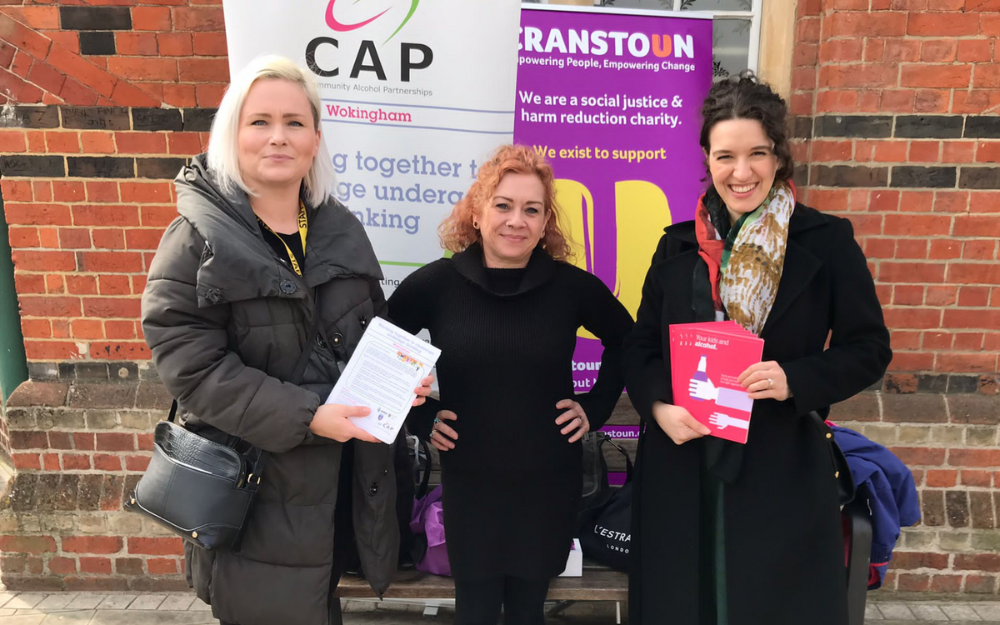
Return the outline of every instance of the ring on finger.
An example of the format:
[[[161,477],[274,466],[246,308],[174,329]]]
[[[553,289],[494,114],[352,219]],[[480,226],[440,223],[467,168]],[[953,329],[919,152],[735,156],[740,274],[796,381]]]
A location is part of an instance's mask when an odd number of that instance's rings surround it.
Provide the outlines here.
[[[774,382],[772,378],[768,378],[767,380],[768,384],[767,389],[769,389],[773,388],[774,384]]]

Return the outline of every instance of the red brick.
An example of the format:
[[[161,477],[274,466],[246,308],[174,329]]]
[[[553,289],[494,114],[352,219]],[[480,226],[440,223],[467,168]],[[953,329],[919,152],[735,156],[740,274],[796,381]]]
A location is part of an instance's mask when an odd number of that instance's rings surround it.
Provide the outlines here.
[[[115,33],[116,45],[116,51],[118,55],[127,56],[155,56],[158,54],[157,35],[152,33],[144,32],[126,32],[120,31]]]
[[[153,451],[153,434],[137,434],[136,439],[139,444],[139,451]]]
[[[38,228],[30,227],[10,227],[8,232],[9,242],[12,248],[30,248],[39,247],[39,235]]]
[[[95,248],[102,249],[112,249],[123,250],[125,247],[124,234],[122,230],[118,229],[95,229],[93,232],[93,244]]]
[[[885,43],[885,59],[887,63],[898,63],[916,61],[920,59],[920,42],[912,39],[892,39]]]
[[[983,13],[980,18],[981,30],[981,35],[988,36],[1000,36],[1000,14],[989,14]]]
[[[212,7],[210,8],[176,8],[172,9],[173,22],[175,31],[179,32],[192,31],[224,31],[224,25],[223,12],[221,8]]]
[[[71,297],[49,297],[21,296],[20,301],[22,315],[40,317],[74,317],[79,316],[81,311],[79,298]]]
[[[95,441],[93,433],[79,432],[72,433],[74,448],[78,450],[91,451],[95,449]]]
[[[47,471],[57,472],[61,470],[59,459],[59,455],[55,453],[47,453],[42,455],[43,469]]]
[[[184,132],[176,132],[168,134],[168,145],[170,154],[191,155],[195,155],[203,151],[201,143],[201,138],[198,133]],[[164,186],[169,192],[169,187],[165,185]],[[164,201],[159,199],[154,201]]]
[[[960,306],[964,306],[985,307],[989,305],[990,289],[985,287],[962,287],[958,302]]]
[[[976,150],[976,161],[990,163],[1000,163],[1000,141],[980,141]]]
[[[993,89],[978,89],[966,91],[956,91],[954,95],[954,102],[952,108],[952,112],[958,114],[981,114],[995,107],[1000,104],[1000,91]]]
[[[29,294],[46,294],[44,277],[40,275],[24,274],[15,274],[15,284],[17,293],[22,296]]]
[[[130,280],[128,276],[120,275],[101,275],[99,278],[99,289],[101,295],[127,295],[131,294]]]
[[[162,556],[173,555],[179,556],[184,554],[182,540],[178,538],[158,538],[128,537],[128,553],[135,555],[160,555]]]
[[[53,557],[47,562],[50,573],[63,575],[77,572],[77,563],[73,558],[59,557]]]
[[[896,215],[890,214],[885,216],[883,229],[885,235],[912,236],[924,236],[947,235],[951,228],[952,217],[933,215]]]
[[[943,372],[966,373],[970,372],[975,373],[988,373],[997,371],[997,358],[996,354],[953,354],[944,353],[937,356],[936,363],[936,370]]]
[[[987,470],[974,470],[964,469],[961,474],[961,480],[963,485],[975,487],[982,487],[989,488],[992,483],[992,472]],[[992,570],[990,569],[978,569],[981,570]]]
[[[91,470],[91,465],[90,456],[83,454],[64,454],[62,459],[64,470]]]
[[[903,573],[898,575],[898,585],[897,589],[902,592],[926,592],[930,586],[930,576],[926,574],[921,574]]]
[[[96,104],[100,98],[99,94],[75,80],[71,78],[67,78],[58,96],[68,104],[82,106],[92,106]],[[75,33],[66,33],[70,35]]]
[[[135,327],[135,323],[131,321],[126,321],[110,320],[105,323],[105,331],[107,339],[132,339],[136,338]]]
[[[97,280],[95,276],[68,275],[66,278],[66,283],[68,292],[75,295],[97,295]]]
[[[167,144],[166,135],[162,133],[138,132],[121,132],[115,134],[115,140],[119,154],[165,154],[167,151]],[[123,201],[126,201],[123,196]]]
[[[112,570],[111,560],[106,558],[80,557],[80,572],[85,573],[105,575],[111,574]]]
[[[116,150],[112,133],[108,132],[89,131],[81,133],[81,141],[83,152],[90,154],[113,154]]]
[[[996,593],[997,577],[989,575],[973,575],[971,574],[966,576],[965,583],[965,593],[986,594],[992,595]]]
[[[33,194],[30,182],[26,180],[18,180],[3,178],[0,181],[0,190],[7,203],[5,209],[9,212],[12,202],[31,202],[33,199]],[[28,205],[21,205],[25,207]],[[8,222],[10,221],[8,216]]]
[[[97,450],[104,451],[135,451],[135,440],[133,434],[113,432],[96,433],[96,444]]]
[[[915,92],[912,90],[903,90],[893,89],[891,90],[883,90],[881,94],[880,108],[882,112],[908,113],[913,111],[914,99]]]
[[[958,46],[956,39],[943,39],[941,40],[926,40],[922,42],[921,49],[920,60],[931,63],[953,62],[957,57]]]
[[[96,470],[108,472],[117,472],[122,470],[121,458],[120,456],[104,454],[95,454],[93,458],[94,467]]]
[[[114,93],[112,95],[113,102],[118,105],[140,107],[158,107],[162,104],[160,99],[124,80],[120,80],[116,85]]]
[[[174,59],[119,57],[110,57],[109,62],[109,72],[118,75],[130,80],[177,81],[177,63]]]
[[[63,536],[61,540],[63,551],[71,553],[98,554],[111,554],[118,553],[123,548],[123,541],[121,537],[113,536]]]
[[[104,339],[103,325],[101,321],[88,319],[80,319],[72,321],[70,332],[72,337],[75,338],[90,340],[95,339]]]
[[[162,33],[155,35],[158,43],[159,54],[163,56],[191,56],[194,51],[191,33],[183,32],[177,33]]]
[[[21,153],[26,151],[26,145],[25,134],[23,130],[0,130],[0,152],[7,153]]]
[[[924,292],[924,287],[920,286],[906,285],[893,287],[893,295],[892,304],[899,306],[919,306],[923,304]]]
[[[78,205],[72,207],[73,221],[74,225],[83,226],[139,226],[139,210],[137,206],[131,205]]]
[[[972,260],[991,261],[997,258],[996,247],[996,241],[992,240],[976,240],[974,241],[968,241],[964,244],[962,258],[966,260]]]
[[[0,550],[7,552],[35,554],[54,552],[56,551],[56,543],[53,537],[47,536],[9,536],[0,536]],[[0,27],[4,23],[0,20]]]
[[[958,309],[949,309],[944,312],[944,327],[967,329],[976,329],[991,330],[1000,327],[1000,310],[980,310]]]
[[[972,73],[972,65],[938,65],[916,64],[905,64],[901,66],[900,85],[907,87],[952,88],[959,88],[968,87]]]
[[[1000,67],[994,65],[980,64],[975,66],[975,69],[972,83],[972,87],[979,89],[993,89],[1000,88]]]
[[[12,456],[15,468],[18,470],[41,470],[42,467],[40,454],[36,453],[13,453]]]
[[[896,64],[873,64],[855,65],[828,65],[820,67],[819,76],[820,83],[833,87],[845,87],[868,88],[891,87],[896,85],[896,79],[898,71]]]
[[[941,142],[935,141],[912,141],[910,146],[909,157],[909,162],[938,162],[940,158]]]
[[[69,342],[25,340],[25,347],[26,355],[29,360],[50,361],[67,360],[80,357],[79,347],[75,343]]]
[[[162,575],[177,574],[177,563],[176,559],[160,558],[149,558],[147,561],[148,572],[152,575]]]
[[[955,486],[957,483],[958,471],[950,469],[948,470],[932,470],[927,471],[926,478],[927,487],[942,488],[949,488]],[[939,568],[948,568],[946,566]]]
[[[46,132],[45,136],[48,152],[53,153],[79,153],[81,150],[79,133],[74,131],[60,131],[58,132]]]
[[[29,338],[51,338],[52,336],[50,321],[45,319],[21,319],[22,336]]]
[[[88,202],[97,203],[110,203],[119,201],[118,182],[98,181],[86,181]],[[99,223],[94,224],[85,224],[88,225],[103,225]],[[91,133],[83,133],[84,137]]]
[[[177,216],[177,211],[175,206],[144,205],[140,207],[141,225],[145,227],[167,227]]]
[[[172,30],[170,9],[166,7],[144,7],[133,7],[131,10],[132,24],[133,30],[142,31],[168,31]]]
[[[952,91],[951,90],[931,89],[919,89],[915,92],[914,107],[914,113],[946,113],[949,109]]]
[[[953,349],[957,351],[969,352],[970,351],[981,351],[984,340],[984,332],[973,332],[971,333],[962,333],[956,334]]]
[[[884,141],[876,141],[870,142],[874,147],[873,160],[876,162],[906,162],[907,146],[906,141],[898,141],[886,140]]]
[[[57,181],[52,182],[54,201],[65,202],[73,202],[85,200],[85,187],[82,182],[70,181]]]
[[[935,13],[910,13],[906,30],[906,34],[913,36],[926,37],[953,37],[979,35],[979,17],[974,14],[967,14],[959,12],[951,12],[947,14]]]
[[[215,85],[209,84],[200,84],[196,86],[196,100],[199,107],[211,108],[218,107],[225,92],[226,86],[222,84]]]
[[[814,140],[812,147],[812,159],[817,162],[832,161],[847,161],[851,159],[853,149],[853,145],[851,141],[838,141]]]
[[[52,319],[53,338],[70,338],[70,322],[66,319]],[[73,353],[78,353],[78,349]]]
[[[904,462],[907,466],[929,466],[934,467],[942,465],[945,459],[945,449],[933,448],[903,447],[891,447],[890,450]],[[958,450],[950,450],[953,453]]]
[[[884,311],[886,321],[889,327],[898,328],[923,329],[933,329],[941,327],[941,311],[937,310],[919,309],[909,309],[889,308]]]
[[[164,230],[154,229],[142,229],[140,230],[127,230],[125,233],[126,241],[128,248],[133,250],[137,249],[150,250],[156,250]]]
[[[149,456],[128,456],[125,458],[126,470],[130,471],[141,472],[145,471],[148,466],[151,459]]]
[[[45,59],[51,45],[51,41],[37,32],[6,15],[0,13],[0,30],[3,34],[3,38],[6,43],[39,59]]]
[[[988,572],[1000,572],[1000,554],[982,553],[978,554],[956,554],[953,568],[957,570],[968,570]]]
[[[195,32],[193,35],[193,49],[195,54],[199,56],[227,56],[227,44],[225,32]]]
[[[931,241],[931,245],[929,255],[929,259],[942,260],[960,258],[962,245],[959,241],[936,239]]]
[[[901,239],[897,242],[896,253],[896,258],[900,260],[907,259],[926,259],[929,241],[922,239]]]
[[[188,84],[163,84],[163,102],[171,106],[178,107],[194,107],[198,104],[195,94],[195,86]]]
[[[59,46],[54,46],[47,60],[55,68],[85,85],[100,95],[107,97],[113,92],[116,78],[101,68],[66,48]]]
[[[29,225],[68,225],[72,223],[70,210],[68,206],[53,204],[25,204],[6,201],[4,211],[8,224]]]
[[[841,13],[834,13],[826,17],[823,24],[824,36],[829,37],[848,37],[857,36],[880,37],[896,37],[904,35],[906,31],[906,13]]]
[[[948,268],[948,279],[952,282],[962,284],[1000,284],[1000,265],[990,264],[950,264]]]
[[[983,39],[972,39],[964,40],[958,40],[957,59],[961,62],[990,62],[992,53],[990,41]]]

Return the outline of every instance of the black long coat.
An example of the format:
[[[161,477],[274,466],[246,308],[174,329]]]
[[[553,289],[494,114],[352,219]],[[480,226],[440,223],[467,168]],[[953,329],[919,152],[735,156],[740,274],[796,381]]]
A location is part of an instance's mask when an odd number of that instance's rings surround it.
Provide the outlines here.
[[[844,552],[833,465],[825,426],[802,416],[853,396],[878,380],[890,361],[889,336],[864,255],[855,241],[851,223],[799,204],[792,215],[784,268],[774,304],[760,337],[765,341],[763,361],[775,360],[783,367],[794,396],[783,402],[764,400],[755,402],[749,434],[738,479],[725,488],[724,515],[729,624],[734,625],[843,625],[847,622]],[[704,578],[711,563],[698,556],[704,525],[700,517],[704,439],[676,446],[650,417],[656,400],[671,403],[668,325],[696,321],[692,306],[693,275],[698,255],[693,221],[667,227],[647,276],[636,324],[625,345],[625,375],[630,398],[647,426],[639,444],[637,473],[634,486],[630,619],[639,625],[702,625],[706,622]]]
[[[188,576],[198,596],[210,604],[217,619],[249,625],[327,625],[339,612],[334,564],[335,528],[340,544],[349,543],[337,498],[345,484],[351,484],[350,502],[354,536],[365,575],[379,596],[386,590],[397,564],[399,535],[396,519],[392,451],[388,445],[355,441],[349,480],[341,478],[343,444],[310,433],[309,423],[339,377],[338,363],[348,361],[370,320],[386,312],[377,260],[359,221],[333,199],[309,209],[304,276],[297,276],[263,239],[245,192],[223,193],[200,155],[176,178],[179,217],[167,228],[151,266],[142,302],[142,325],[161,380],[179,404],[187,426],[213,439],[224,433],[235,435],[271,453],[239,552],[214,553],[187,546]],[[299,385],[289,384],[315,318],[319,318],[322,337],[316,341]]]

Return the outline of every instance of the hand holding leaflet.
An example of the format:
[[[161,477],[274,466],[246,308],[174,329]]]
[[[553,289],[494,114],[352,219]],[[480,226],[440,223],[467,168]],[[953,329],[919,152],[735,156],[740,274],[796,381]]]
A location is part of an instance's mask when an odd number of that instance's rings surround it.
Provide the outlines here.
[[[417,394],[413,391],[429,373],[440,355],[441,350],[377,317],[369,326],[329,397],[326,403],[368,407],[372,410],[367,416],[351,418],[356,425],[385,443],[394,441]]]

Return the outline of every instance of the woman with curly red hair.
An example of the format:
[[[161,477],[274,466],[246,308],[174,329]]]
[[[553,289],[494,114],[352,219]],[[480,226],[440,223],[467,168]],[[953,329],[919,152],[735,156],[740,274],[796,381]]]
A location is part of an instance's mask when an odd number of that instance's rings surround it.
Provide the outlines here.
[[[527,146],[503,146],[480,168],[477,179],[440,228],[442,244],[455,255],[424,266],[402,282],[389,301],[391,318],[411,333],[426,328],[443,354],[438,362],[441,401],[410,417],[441,453],[444,519],[450,563],[456,584],[456,624],[496,625],[503,607],[505,622],[519,625],[541,623],[549,581],[565,568],[581,493],[581,437],[608,419],[624,387],[620,364],[622,342],[632,325],[631,317],[600,279],[566,262],[573,252],[561,229],[551,166]],[[601,339],[605,348],[597,382],[587,394],[574,395],[572,364],[577,332],[581,325]]]

